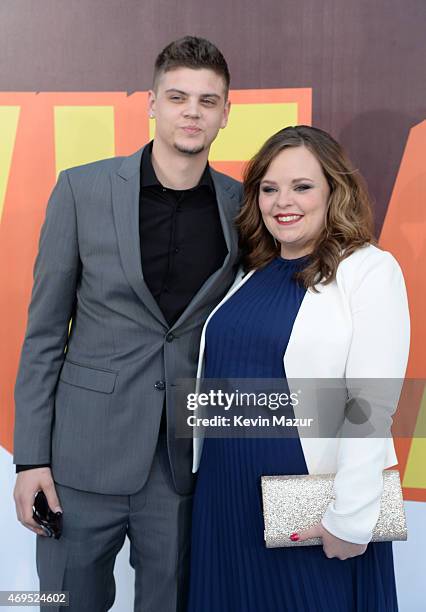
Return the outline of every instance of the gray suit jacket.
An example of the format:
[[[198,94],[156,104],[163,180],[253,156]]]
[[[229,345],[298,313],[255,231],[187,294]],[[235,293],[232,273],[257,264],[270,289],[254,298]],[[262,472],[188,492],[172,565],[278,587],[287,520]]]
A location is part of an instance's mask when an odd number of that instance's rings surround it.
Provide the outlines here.
[[[238,211],[241,198],[241,184],[231,178],[212,170],[219,211],[228,253],[223,266],[206,281],[175,324],[170,329],[143,278],[139,237],[139,195],[141,150],[128,157],[107,159],[61,172],[48,204],[34,269],[34,283],[15,390],[15,423],[14,462],[18,464],[52,463],[54,479],[61,484],[88,491],[113,494],[132,494],[142,487],[148,475],[156,444],[165,392],[166,397],[170,462],[176,488],[181,494],[191,491],[192,441],[175,438],[175,417],[171,387],[176,379],[195,377],[199,341],[203,323],[211,310],[223,296],[234,279],[238,253],[237,236],[233,221]],[[161,381],[167,382],[163,391]]]

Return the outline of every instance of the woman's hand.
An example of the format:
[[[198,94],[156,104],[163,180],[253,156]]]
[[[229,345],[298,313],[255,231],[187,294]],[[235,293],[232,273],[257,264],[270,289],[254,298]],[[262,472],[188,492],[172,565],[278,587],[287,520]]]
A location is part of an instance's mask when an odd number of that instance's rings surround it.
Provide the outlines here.
[[[325,529],[321,522],[308,529],[289,536],[294,541],[302,541],[318,537],[322,538],[324,554],[329,558],[335,557],[341,560],[344,560],[363,554],[367,548],[367,544],[358,544],[349,542],[341,539],[335,536]]]

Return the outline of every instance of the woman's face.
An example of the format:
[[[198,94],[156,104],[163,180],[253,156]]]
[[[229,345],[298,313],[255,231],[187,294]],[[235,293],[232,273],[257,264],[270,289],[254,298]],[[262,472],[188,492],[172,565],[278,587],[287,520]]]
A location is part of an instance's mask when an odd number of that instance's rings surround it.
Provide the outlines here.
[[[312,153],[304,146],[286,148],[274,158],[261,181],[259,191],[259,205],[263,220],[267,229],[281,245],[281,256],[287,259],[294,259],[308,254],[312,251],[313,245],[324,226],[327,204],[330,193],[329,186],[320,164]]]

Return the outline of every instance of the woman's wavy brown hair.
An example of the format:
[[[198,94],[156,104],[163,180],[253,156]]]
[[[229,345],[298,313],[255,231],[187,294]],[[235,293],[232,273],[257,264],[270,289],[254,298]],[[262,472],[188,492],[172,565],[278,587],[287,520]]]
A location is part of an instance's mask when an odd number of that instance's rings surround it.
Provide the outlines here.
[[[244,196],[242,208],[236,222],[239,230],[243,265],[246,270],[258,269],[266,265],[280,253],[280,243],[276,244],[274,239],[264,224],[258,204],[260,183],[273,159],[286,148],[304,146],[313,154],[320,164],[330,187],[330,194],[327,207],[324,227],[318,237],[306,267],[296,275],[298,279],[306,288],[312,287],[320,281],[326,285],[334,280],[339,263],[361,246],[375,242],[373,230],[373,218],[370,199],[364,181],[359,172],[355,169],[342,148],[327,132],[317,128],[301,125],[282,129],[268,139],[248,164],[244,173]]]

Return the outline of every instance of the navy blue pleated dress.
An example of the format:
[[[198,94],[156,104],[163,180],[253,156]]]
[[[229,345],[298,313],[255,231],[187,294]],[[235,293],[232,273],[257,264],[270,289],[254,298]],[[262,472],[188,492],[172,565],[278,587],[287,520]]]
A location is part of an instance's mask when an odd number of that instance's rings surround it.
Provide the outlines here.
[[[194,498],[189,612],[393,612],[398,611],[391,543],[370,543],[364,554],[344,561],[326,557],[321,546],[312,546],[266,549],[264,542],[260,476],[271,474],[308,474],[299,438],[280,439],[235,438],[205,438]],[[212,317],[206,331],[205,378],[285,378],[283,358],[295,318],[306,292],[294,279],[294,274],[307,259],[285,260],[279,257],[257,272]]]

